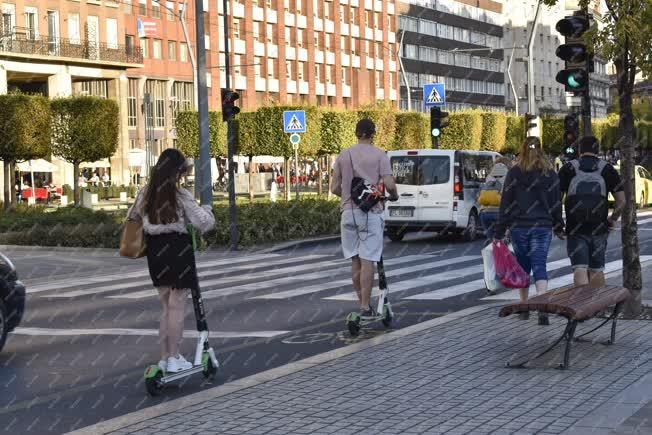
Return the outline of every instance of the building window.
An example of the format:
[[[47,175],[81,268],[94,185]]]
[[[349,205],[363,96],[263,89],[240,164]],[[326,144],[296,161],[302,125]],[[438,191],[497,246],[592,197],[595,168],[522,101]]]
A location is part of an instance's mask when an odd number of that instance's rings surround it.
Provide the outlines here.
[[[304,62],[298,62],[297,75],[298,80],[300,81],[304,81]]]
[[[234,55],[234,64],[233,66],[234,74],[239,75],[237,76],[241,75],[241,56],[239,55]]]
[[[275,72],[274,63],[274,59],[272,58],[268,58],[267,61],[267,74],[268,78],[275,78]]]
[[[169,1],[166,1],[166,12],[167,20],[172,22],[175,18],[174,9],[174,3]]]
[[[140,45],[142,54],[145,59],[149,57],[148,43],[148,39],[146,38],[141,38],[140,41]]]
[[[382,43],[378,42],[377,44],[376,42],[376,58],[381,59],[385,58],[384,57],[383,48]]]
[[[254,57],[254,69],[256,79],[261,77],[261,58],[259,57]]]
[[[68,38],[71,44],[81,44],[80,23],[80,16],[77,12],[73,14],[68,14]]]
[[[233,35],[235,39],[240,39],[240,20],[236,18],[234,18],[233,21],[232,30],[233,28]]]
[[[106,18],[106,39],[107,47],[111,49],[118,49],[118,21],[113,18]]]
[[[160,6],[158,2],[156,1],[152,1],[151,4],[152,17],[155,18],[160,18]]]
[[[133,55],[134,51],[134,36],[132,35],[125,35],[125,47],[127,54]]]
[[[143,16],[147,16],[147,0],[139,0],[139,7],[138,14]]]
[[[179,58],[180,62],[187,62],[188,60],[188,47],[187,43],[181,42],[179,48]]]
[[[138,79],[128,79],[128,127],[137,127],[137,103],[138,83]]]
[[[159,39],[154,39],[153,42],[153,51],[152,49],[154,59],[161,59],[162,57],[162,41]]]
[[[153,105],[154,125],[157,128],[165,127],[165,94],[166,82],[158,80],[147,80],[146,83],[145,92],[149,94]]]
[[[253,25],[253,36],[255,41],[258,42],[262,42],[260,33],[261,23],[259,22],[254,22]]]
[[[176,60],[176,41],[168,41],[168,51],[167,58],[170,60]]]
[[[375,71],[375,76],[376,88],[378,89],[383,88],[382,76],[382,72],[380,71]]]
[[[293,62],[291,61],[286,61],[286,78],[289,80],[293,80]]]
[[[172,119],[173,125],[176,121],[177,116],[180,111],[192,110],[193,105],[194,96],[193,91],[193,84],[186,82],[174,82],[172,88],[172,102],[171,106],[172,112]]]
[[[122,2],[124,6],[123,10],[125,14],[131,14],[132,12],[132,0],[123,0]]]
[[[268,43],[275,43],[274,33],[272,24],[267,24],[266,27],[266,39]]]
[[[405,44],[404,46],[404,50],[403,57],[408,58],[414,59],[418,59],[419,57],[419,47],[415,45],[409,44]]]
[[[322,81],[320,71],[321,73],[321,66],[320,64],[316,64],[315,67],[315,82],[319,83]]]

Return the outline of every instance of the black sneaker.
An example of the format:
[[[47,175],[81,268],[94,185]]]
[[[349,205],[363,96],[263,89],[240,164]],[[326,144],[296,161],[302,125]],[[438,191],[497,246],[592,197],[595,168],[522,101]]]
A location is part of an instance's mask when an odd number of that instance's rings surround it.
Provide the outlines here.
[[[519,319],[522,320],[528,320],[530,316],[530,313],[528,312],[523,312],[519,313]]]
[[[375,318],[377,314],[374,309],[370,306],[369,305],[368,309],[361,309],[360,312],[360,316],[362,320],[367,320]]]
[[[538,325],[543,325],[545,326],[550,325],[548,315],[544,313],[539,313],[538,318]]]

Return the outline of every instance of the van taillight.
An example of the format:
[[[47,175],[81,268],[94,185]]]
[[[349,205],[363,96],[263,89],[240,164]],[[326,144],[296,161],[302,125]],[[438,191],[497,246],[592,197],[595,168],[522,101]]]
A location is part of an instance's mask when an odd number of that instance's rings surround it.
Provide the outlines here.
[[[458,194],[462,192],[462,190],[461,183],[457,180],[457,176],[454,185],[454,193]]]

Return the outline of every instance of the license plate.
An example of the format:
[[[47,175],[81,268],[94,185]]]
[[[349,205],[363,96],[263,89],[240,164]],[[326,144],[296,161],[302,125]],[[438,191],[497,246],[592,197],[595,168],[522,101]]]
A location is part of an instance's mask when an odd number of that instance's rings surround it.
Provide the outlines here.
[[[399,208],[395,209],[390,209],[390,216],[393,217],[413,217],[413,214],[414,210],[410,208]]]

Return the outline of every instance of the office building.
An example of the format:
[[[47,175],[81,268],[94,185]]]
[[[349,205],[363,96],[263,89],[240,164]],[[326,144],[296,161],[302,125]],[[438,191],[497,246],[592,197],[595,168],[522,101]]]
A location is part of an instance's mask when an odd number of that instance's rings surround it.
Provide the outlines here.
[[[480,108],[487,110],[504,110],[503,18],[501,2],[490,0],[473,1],[469,0],[402,0],[399,4],[399,42],[402,38],[402,62],[405,74],[401,74],[401,89],[400,108],[408,109],[408,91],[412,110],[424,110],[422,87],[428,83],[446,83],[446,109],[453,110]]]

